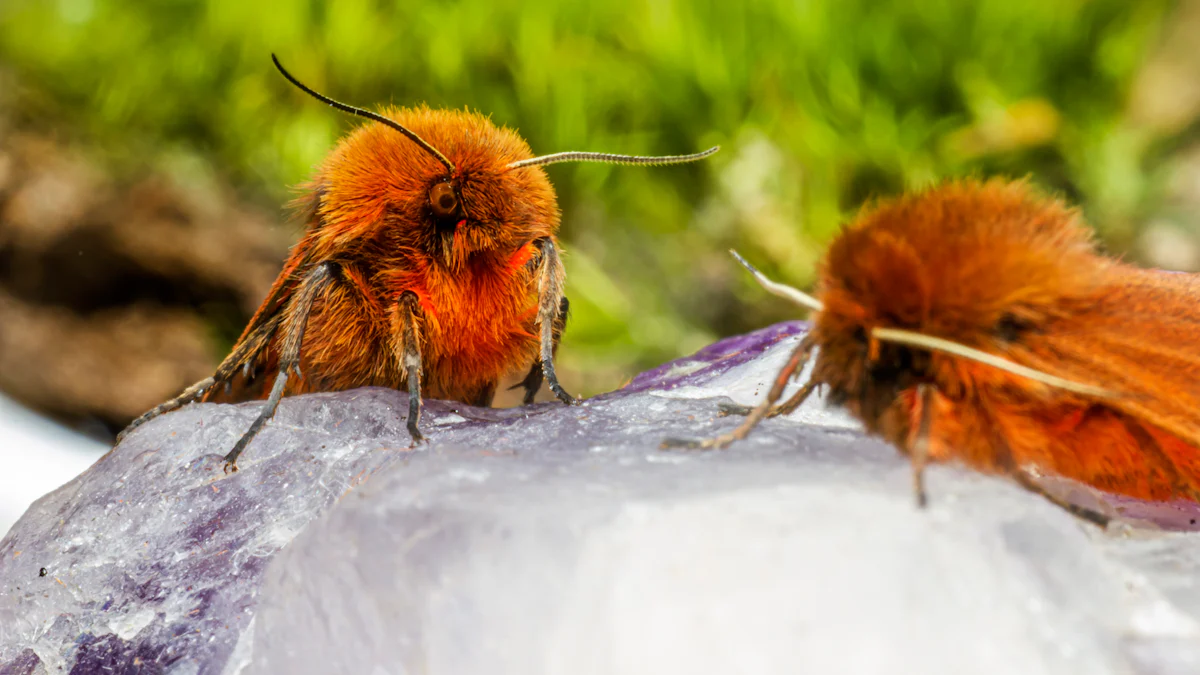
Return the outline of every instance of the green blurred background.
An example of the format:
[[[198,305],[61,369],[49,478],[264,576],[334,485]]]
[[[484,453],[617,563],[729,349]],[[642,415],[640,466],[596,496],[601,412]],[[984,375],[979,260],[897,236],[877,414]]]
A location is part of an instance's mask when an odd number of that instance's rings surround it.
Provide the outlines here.
[[[804,286],[825,244],[862,201],[963,174],[1025,176],[1080,203],[1110,249],[1147,264],[1188,270],[1199,266],[1200,144],[1196,121],[1200,105],[1200,7],[1155,0],[710,1],[630,0],[590,3],[499,0],[398,4],[360,0],[324,4],[307,0],[4,0],[0,7],[0,312],[0,389],[63,420],[109,430],[207,372],[224,355],[299,233],[280,207],[341,134],[356,123],[290,88],[269,64],[271,51],[310,86],[355,105],[414,104],[475,109],[520,132],[537,153],[578,150],[673,155],[720,144],[723,152],[697,165],[651,169],[586,165],[548,167],[561,201],[571,319],[559,357],[568,387],[585,395],[615,388],[634,373],[729,335],[793,316],[793,311],[755,288],[724,252],[734,246],[774,275]]]

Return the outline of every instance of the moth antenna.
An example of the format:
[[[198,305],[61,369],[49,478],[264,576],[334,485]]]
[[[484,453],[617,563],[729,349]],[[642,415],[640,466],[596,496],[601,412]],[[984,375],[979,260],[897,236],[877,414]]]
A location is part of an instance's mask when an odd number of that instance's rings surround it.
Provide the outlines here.
[[[447,168],[452,175],[455,171],[455,165],[438,150],[414,132],[394,121],[384,116],[374,112],[342,103],[317,92],[299,81],[284,68],[274,53],[270,55],[275,66],[288,81],[302,91],[319,100],[341,111],[378,122],[400,132],[434,157]]]
[[[876,327],[871,330],[871,336],[882,341],[919,347],[961,357],[1000,369],[1050,386],[1079,394],[1103,398],[1111,398],[1119,396],[1110,390],[1065,379],[1024,366],[995,355],[951,341],[902,329]]]
[[[823,303],[814,297],[795,288],[771,280],[753,266],[735,251],[731,249],[730,254],[749,271],[763,288],[773,294],[786,299],[802,307],[815,311],[823,311]]]
[[[712,155],[719,151],[720,146],[715,146],[704,151],[687,155],[661,156],[640,156],[574,151],[557,153],[513,162],[507,165],[508,170],[530,166],[545,165],[566,162],[589,162],[628,165],[637,165],[654,166],[686,163],[696,161]]]

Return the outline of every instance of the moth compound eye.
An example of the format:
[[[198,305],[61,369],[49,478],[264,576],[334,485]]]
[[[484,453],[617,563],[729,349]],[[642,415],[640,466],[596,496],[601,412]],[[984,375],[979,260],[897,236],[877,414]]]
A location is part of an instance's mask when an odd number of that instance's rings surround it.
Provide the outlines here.
[[[1005,313],[997,322],[993,329],[994,334],[1002,341],[1008,343],[1012,343],[1017,341],[1026,333],[1032,329],[1032,326],[1027,322],[1011,314]]]
[[[455,216],[457,212],[459,202],[458,197],[452,185],[446,182],[435,184],[430,190],[429,197],[431,207],[435,216],[439,218],[449,218]]]

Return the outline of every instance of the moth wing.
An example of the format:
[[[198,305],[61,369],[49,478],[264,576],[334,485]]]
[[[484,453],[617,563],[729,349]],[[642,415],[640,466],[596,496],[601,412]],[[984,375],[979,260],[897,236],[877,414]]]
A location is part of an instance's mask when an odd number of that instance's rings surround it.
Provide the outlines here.
[[[1122,265],[1115,269],[1111,289],[1077,319],[1067,320],[1037,340],[1036,356],[1026,362],[1030,366],[1079,382],[1105,387],[1116,395],[1099,402],[1124,414],[1131,423],[1140,424],[1172,463],[1200,486],[1200,275],[1140,269]]]
[[[280,314],[290,298],[295,292],[301,281],[301,271],[308,269],[316,256],[314,250],[315,233],[324,227],[324,221],[318,212],[325,191],[321,186],[314,184],[305,185],[304,193],[292,202],[290,206],[306,224],[305,236],[296,244],[264,300],[250,320],[235,344],[235,349],[246,341],[249,336]]]
[[[310,249],[307,236],[296,246],[265,298],[248,323],[229,354],[218,367],[216,375],[217,385],[209,389],[202,400],[210,402],[237,402],[265,398],[274,379],[274,371],[277,367],[278,357],[271,348],[286,307],[301,282],[301,270],[309,268]]]

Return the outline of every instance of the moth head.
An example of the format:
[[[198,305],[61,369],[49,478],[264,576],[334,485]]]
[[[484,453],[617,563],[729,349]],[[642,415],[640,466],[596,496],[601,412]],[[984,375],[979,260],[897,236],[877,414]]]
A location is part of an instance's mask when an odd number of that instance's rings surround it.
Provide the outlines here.
[[[288,81],[309,95],[340,110],[373,121],[349,135],[329,157],[315,181],[324,201],[317,209],[325,219],[352,219],[356,222],[388,222],[397,233],[401,246],[419,249],[433,260],[450,267],[459,267],[474,254],[494,250],[508,252],[538,238],[555,234],[560,216],[554,192],[542,167],[560,162],[594,162],[635,165],[660,165],[692,162],[714,154],[718,147],[690,155],[650,157],[574,151],[534,157],[525,141],[513,131],[497,126],[482,115],[465,111],[389,108],[379,113],[343,104],[313,90],[289,74],[272,54],[275,66]]]
[[[1056,200],[1037,195],[1025,182],[964,181],[950,183],[869,207],[832,242],[819,271],[818,292],[828,309],[822,321],[830,331],[869,331],[875,328],[908,330],[934,336],[979,349],[1001,351],[1050,329],[1053,323],[1084,308],[1100,286],[1109,262],[1096,252],[1089,231],[1076,211]]]
[[[964,372],[953,365],[967,363],[994,379],[1019,378],[1084,396],[1107,397],[1113,392],[1024,366],[1012,359],[1013,349],[1087,306],[1101,286],[1107,260],[1098,255],[1077,213],[1056,201],[1038,197],[1024,183],[953,183],[868,208],[833,241],[820,267],[817,292],[813,296],[771,281],[738,257],[766,289],[815,312],[812,339],[819,352],[813,376],[829,388],[835,399],[857,399],[862,408],[878,409],[903,390],[925,381],[947,388],[965,383],[953,376]]]

